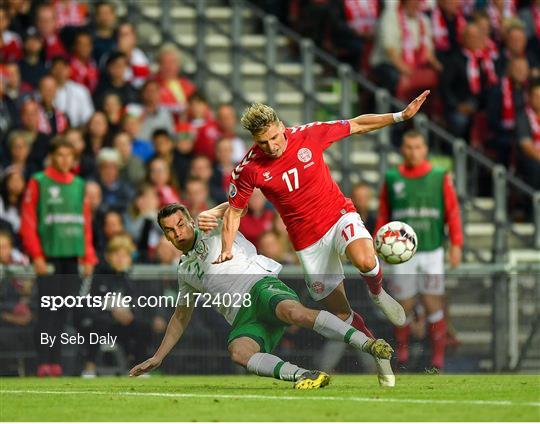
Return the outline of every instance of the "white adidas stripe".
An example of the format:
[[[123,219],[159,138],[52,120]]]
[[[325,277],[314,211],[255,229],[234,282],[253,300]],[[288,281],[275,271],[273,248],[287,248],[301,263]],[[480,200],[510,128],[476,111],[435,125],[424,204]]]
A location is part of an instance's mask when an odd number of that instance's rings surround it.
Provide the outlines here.
[[[282,396],[260,395],[238,394],[201,394],[179,393],[145,392],[129,392],[87,391],[74,390],[66,391],[36,390],[11,390],[0,390],[0,394],[36,394],[59,395],[108,395],[145,397],[190,398],[211,398],[234,399],[281,400],[290,400],[295,401],[304,400],[317,401],[315,400],[366,402],[387,403],[436,404],[505,406],[523,406],[540,407],[540,402],[516,402],[504,400],[454,400],[432,399],[414,399],[355,397],[313,396]]]

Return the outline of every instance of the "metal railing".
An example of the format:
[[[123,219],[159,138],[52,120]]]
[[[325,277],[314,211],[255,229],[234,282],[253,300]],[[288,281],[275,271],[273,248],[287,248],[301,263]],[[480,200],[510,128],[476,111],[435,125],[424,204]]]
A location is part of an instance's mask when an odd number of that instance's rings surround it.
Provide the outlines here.
[[[348,88],[354,83],[367,92],[374,95],[377,113],[384,113],[404,106],[400,101],[392,97],[386,90],[379,88],[361,74],[354,72],[349,65],[341,63],[327,52],[315,46],[311,40],[301,36],[246,0],[230,0],[231,14],[229,32],[207,17],[207,0],[178,0],[178,3],[195,9],[196,23],[196,41],[194,49],[178,44],[171,32],[171,9],[174,3],[170,0],[161,0],[161,15],[153,21],[161,29],[164,39],[176,43],[182,50],[188,50],[195,56],[196,70],[194,77],[198,86],[203,87],[208,77],[222,81],[230,90],[234,104],[238,109],[250,102],[242,88],[242,64],[247,60],[265,66],[265,97],[268,104],[276,106],[277,84],[281,81],[303,95],[302,114],[304,123],[314,120],[315,110],[320,109],[337,118],[349,117],[353,115],[355,99]],[[476,184],[470,183],[479,172],[490,175],[494,202],[493,216],[485,216],[495,224],[494,244],[492,262],[503,262],[508,250],[508,238],[513,231],[508,221],[509,194],[519,193],[531,202],[533,213],[534,234],[530,248],[540,249],[540,192],[536,192],[524,182],[467,144],[464,140],[458,139],[430,120],[422,113],[413,119],[415,127],[427,136],[435,138],[452,152],[457,193],[462,204],[469,203],[478,211],[483,211],[472,202],[476,192]],[[209,28],[230,40],[231,71],[228,77],[212,72],[207,60],[206,37]],[[302,74],[300,83],[276,70],[278,54],[278,40],[281,35],[299,46]],[[341,95],[338,107],[323,103],[318,99],[315,81],[316,62],[333,71],[340,82]],[[258,56],[241,44],[244,32],[244,13],[247,9],[252,18],[260,19],[265,37],[264,53]],[[339,157],[333,152],[329,152],[331,160],[338,162],[342,173],[341,185],[345,193],[349,192],[353,170],[349,143],[340,143]],[[387,153],[393,150],[390,133],[391,129],[387,127],[375,133],[379,158],[378,170],[381,176],[389,168]],[[134,0],[129,0],[127,4],[129,16],[142,15],[140,9],[144,5]],[[522,237],[513,232],[514,237]]]

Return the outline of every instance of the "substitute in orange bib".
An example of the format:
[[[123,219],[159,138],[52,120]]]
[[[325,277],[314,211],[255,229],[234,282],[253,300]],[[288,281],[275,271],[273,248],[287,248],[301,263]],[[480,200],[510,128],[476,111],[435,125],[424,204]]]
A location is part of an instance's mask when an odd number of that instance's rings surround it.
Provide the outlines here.
[[[451,177],[444,169],[435,167],[427,160],[428,148],[426,141],[421,133],[412,130],[404,134],[401,150],[404,160],[402,164],[390,170],[386,174],[380,197],[379,214],[376,225],[375,232],[388,221],[397,220],[405,222],[413,227],[418,237],[418,250],[414,257],[407,262],[393,267],[393,277],[390,282],[390,290],[393,297],[401,303],[407,315],[407,322],[404,326],[395,328],[398,361],[400,365],[407,364],[409,357],[408,343],[410,330],[409,325],[418,293],[427,313],[428,329],[432,349],[431,366],[442,370],[444,363],[446,326],[443,303],[444,287],[444,245],[446,238],[446,228],[450,239],[449,260],[452,267],[458,267],[461,261],[463,239],[460,208]]]
[[[89,205],[85,199],[84,181],[70,172],[74,162],[74,148],[64,137],[58,136],[53,139],[49,151],[49,165],[44,171],[36,173],[29,181],[22,205],[22,219],[20,235],[24,248],[32,259],[37,279],[39,299],[45,296],[60,296],[64,297],[76,294],[80,284],[78,266],[80,259],[84,267],[84,275],[90,275],[97,260],[92,242],[91,215]],[[67,311],[64,306],[55,311],[40,307],[36,329],[36,344],[38,352],[38,376],[62,376],[61,360],[61,344],[58,340],[67,318]],[[52,344],[42,343],[43,333],[51,337],[56,336],[57,342]],[[53,275],[48,275],[48,265],[53,265],[54,271]]]

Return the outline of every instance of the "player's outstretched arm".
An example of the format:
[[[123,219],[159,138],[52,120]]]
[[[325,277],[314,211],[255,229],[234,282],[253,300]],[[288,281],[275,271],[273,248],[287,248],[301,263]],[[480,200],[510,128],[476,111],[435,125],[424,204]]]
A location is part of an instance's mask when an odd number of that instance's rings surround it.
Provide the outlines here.
[[[226,211],[223,217],[222,238],[222,248],[220,256],[212,263],[217,264],[222,263],[233,258],[232,251],[233,244],[237,234],[243,212],[243,210],[234,208],[229,206]]]
[[[397,113],[375,114],[365,114],[349,120],[351,130],[351,134],[358,134],[365,133],[379,129],[397,122],[399,122],[410,119],[416,114],[430,93],[430,90],[426,90],[409,104],[403,111]]]
[[[161,344],[153,356],[140,364],[133,367],[129,372],[129,376],[134,377],[151,371],[159,367],[163,360],[180,339],[190,321],[193,309],[193,306],[177,306],[175,311],[170,320]]]

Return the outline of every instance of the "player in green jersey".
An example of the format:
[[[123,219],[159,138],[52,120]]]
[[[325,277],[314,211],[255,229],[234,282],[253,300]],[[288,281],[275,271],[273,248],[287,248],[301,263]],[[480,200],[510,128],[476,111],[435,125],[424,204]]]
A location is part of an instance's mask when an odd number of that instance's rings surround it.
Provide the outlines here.
[[[258,254],[254,246],[239,233],[234,242],[234,255],[232,260],[217,264],[211,263],[221,250],[221,218],[228,206],[227,202],[199,215],[197,226],[184,205],[176,203],[167,206],[160,210],[157,219],[166,237],[183,255],[178,266],[178,276],[179,290],[176,309],[169,323],[161,344],[153,356],[130,370],[130,376],[137,376],[157,368],[181,337],[190,320],[194,307],[203,305],[196,303],[208,295],[208,302],[222,314],[232,327],[228,340],[228,349],[233,361],[255,374],[293,382],[296,389],[308,389],[324,387],[329,383],[329,376],[321,371],[311,371],[285,361],[270,353],[278,344],[287,326],[292,325],[312,329],[328,339],[343,341],[378,358],[390,359],[393,350],[390,345],[382,339],[376,340],[368,337],[328,312],[309,309],[301,304],[295,292],[277,278],[281,265],[270,259]]]

